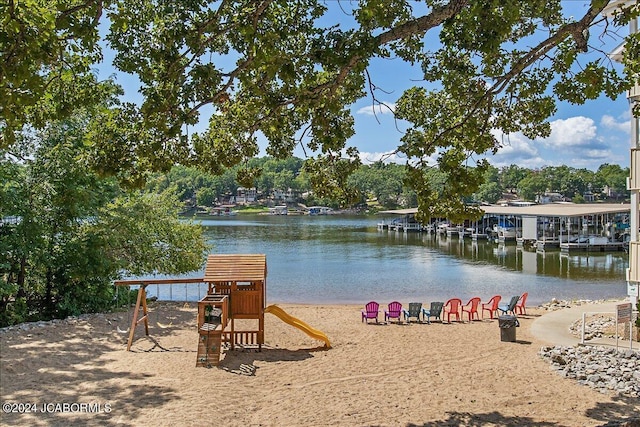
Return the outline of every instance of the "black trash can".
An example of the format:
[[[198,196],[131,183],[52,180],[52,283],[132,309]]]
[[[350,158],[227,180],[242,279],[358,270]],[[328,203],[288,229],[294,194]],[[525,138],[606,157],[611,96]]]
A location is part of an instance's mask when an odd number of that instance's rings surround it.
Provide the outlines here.
[[[516,342],[516,327],[519,326],[519,323],[516,316],[510,315],[504,315],[498,317],[499,322],[499,326],[501,333],[501,342]]]

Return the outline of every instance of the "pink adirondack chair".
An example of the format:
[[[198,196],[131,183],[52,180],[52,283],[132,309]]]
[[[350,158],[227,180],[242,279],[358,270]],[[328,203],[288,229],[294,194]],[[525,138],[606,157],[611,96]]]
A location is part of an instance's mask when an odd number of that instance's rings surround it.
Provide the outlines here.
[[[501,300],[501,296],[499,295],[494,295],[496,296],[491,297],[489,301],[486,303],[482,303],[482,316],[484,319],[484,311],[489,311],[490,315],[490,318],[493,319],[494,317],[494,313],[497,313],[499,304]]]
[[[372,301],[366,304],[365,309],[361,310],[362,321],[368,323],[368,319],[375,319],[376,323],[378,323],[379,307],[379,303],[375,302],[376,301]]]
[[[466,305],[462,306],[462,317],[464,317],[464,313],[466,312],[468,316],[468,320],[470,321],[474,319],[480,320],[478,312],[478,305],[480,304],[481,298],[479,297],[472,297]]]
[[[384,309],[385,318],[385,322],[389,321],[388,320],[393,318],[397,319],[397,322],[400,323],[401,319],[402,309],[402,305],[400,302],[394,301],[388,304],[388,309]]]
[[[447,316],[447,322],[451,323],[451,315],[455,315],[457,321],[460,321],[460,312],[462,304],[461,299],[457,298],[453,298],[448,300],[445,304],[443,308],[443,320],[445,315]]]
[[[524,292],[518,301],[515,307],[515,310],[517,314],[521,314],[526,315],[526,309],[525,305],[528,294],[527,292]]]

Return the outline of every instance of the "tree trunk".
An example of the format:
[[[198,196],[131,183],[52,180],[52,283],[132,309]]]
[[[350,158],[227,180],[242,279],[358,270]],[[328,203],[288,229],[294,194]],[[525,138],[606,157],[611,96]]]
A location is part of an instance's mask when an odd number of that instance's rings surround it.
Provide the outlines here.
[[[22,256],[20,260],[20,266],[17,277],[16,282],[18,289],[16,294],[16,298],[25,297],[26,295],[26,290],[24,286],[25,282],[26,272],[26,256]]]
[[[48,318],[53,318],[54,311],[53,296],[53,273],[51,268],[47,268],[46,277],[45,297],[44,302],[44,311]]]

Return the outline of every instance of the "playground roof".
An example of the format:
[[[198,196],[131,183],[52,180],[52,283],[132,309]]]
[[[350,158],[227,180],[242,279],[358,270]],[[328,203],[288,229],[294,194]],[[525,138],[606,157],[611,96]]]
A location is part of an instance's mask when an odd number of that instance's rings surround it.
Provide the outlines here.
[[[213,254],[208,256],[205,268],[204,282],[250,282],[265,281],[267,273],[266,255],[262,254]]]

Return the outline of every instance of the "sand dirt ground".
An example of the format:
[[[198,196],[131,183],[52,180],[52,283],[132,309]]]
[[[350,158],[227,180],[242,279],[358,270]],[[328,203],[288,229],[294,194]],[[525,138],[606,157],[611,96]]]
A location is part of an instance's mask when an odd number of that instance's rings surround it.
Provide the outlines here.
[[[139,325],[131,353],[126,351],[127,335],[118,332],[116,327],[126,328],[127,314],[99,314],[27,328],[14,328],[0,332],[0,393],[3,406],[1,425],[203,426],[436,426],[455,425],[478,426],[596,426],[640,413],[639,400],[603,394],[558,375],[537,353],[547,343],[535,338],[528,329],[533,320],[545,312],[530,308],[529,315],[521,317],[516,342],[501,342],[497,319],[449,324],[362,324],[359,305],[279,305],[289,313],[327,334],[333,347],[327,351],[320,342],[267,313],[264,346],[260,352],[253,348],[227,350],[218,368],[196,367],[197,332],[195,304],[154,307],[151,316],[151,337],[145,337],[143,327]]]

